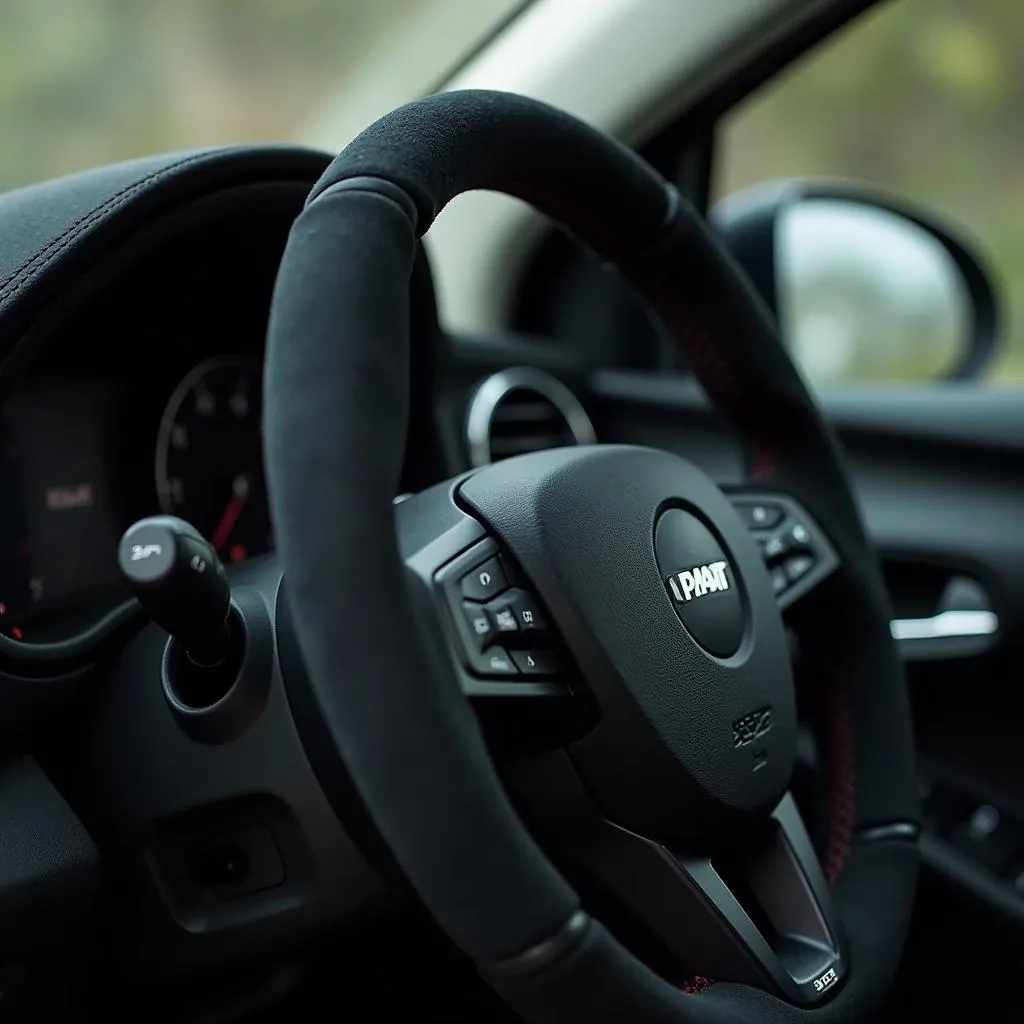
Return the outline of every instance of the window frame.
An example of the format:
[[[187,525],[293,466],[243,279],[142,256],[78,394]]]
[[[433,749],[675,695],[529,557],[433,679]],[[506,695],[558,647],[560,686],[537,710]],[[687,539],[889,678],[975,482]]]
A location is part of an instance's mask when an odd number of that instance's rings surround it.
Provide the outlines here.
[[[901,0],[837,0],[743,69],[727,83],[704,98],[638,148],[641,154],[688,196],[702,213],[706,213],[710,203],[715,172],[719,123],[738,106],[804,56],[871,10]]]

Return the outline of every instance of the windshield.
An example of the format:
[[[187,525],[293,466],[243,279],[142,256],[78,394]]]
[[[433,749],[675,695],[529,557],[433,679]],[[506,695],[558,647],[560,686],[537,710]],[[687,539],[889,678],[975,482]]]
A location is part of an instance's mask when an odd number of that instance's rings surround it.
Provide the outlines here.
[[[3,0],[0,14],[0,189],[118,160],[164,151],[208,145],[266,140],[310,141],[324,145],[325,125],[334,148],[341,148],[353,132],[395,105],[435,88],[499,23],[521,5],[517,0]]]

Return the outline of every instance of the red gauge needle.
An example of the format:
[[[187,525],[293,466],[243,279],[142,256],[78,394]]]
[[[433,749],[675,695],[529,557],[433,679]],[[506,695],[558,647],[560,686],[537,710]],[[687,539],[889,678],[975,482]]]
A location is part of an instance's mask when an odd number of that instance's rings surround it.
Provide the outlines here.
[[[228,503],[218,525],[211,538],[211,543],[215,550],[219,551],[227,541],[245,504],[245,496],[235,495]]]

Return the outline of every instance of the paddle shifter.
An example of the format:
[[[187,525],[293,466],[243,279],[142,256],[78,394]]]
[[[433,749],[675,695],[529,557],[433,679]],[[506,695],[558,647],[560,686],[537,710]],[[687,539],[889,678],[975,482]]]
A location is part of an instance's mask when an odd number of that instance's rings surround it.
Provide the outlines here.
[[[127,530],[119,545],[118,558],[120,569],[149,616],[171,635],[196,669],[215,669],[231,657],[234,649],[229,622],[231,590],[225,571],[213,547],[187,521],[171,516],[155,516],[142,519]]]

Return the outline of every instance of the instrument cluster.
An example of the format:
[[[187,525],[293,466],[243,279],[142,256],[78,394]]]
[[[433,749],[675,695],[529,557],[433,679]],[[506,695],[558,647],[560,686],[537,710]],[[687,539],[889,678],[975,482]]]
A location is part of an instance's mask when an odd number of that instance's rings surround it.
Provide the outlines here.
[[[258,353],[242,351],[202,358],[182,372],[178,358],[165,361],[156,374],[117,373],[116,363],[105,373],[58,366],[40,367],[7,398],[0,413],[0,632],[24,643],[54,642],[72,636],[129,597],[117,569],[116,550],[121,533],[136,519],[162,511],[188,520],[211,542],[226,563],[238,563],[271,550],[273,545],[262,459],[262,364]]]

